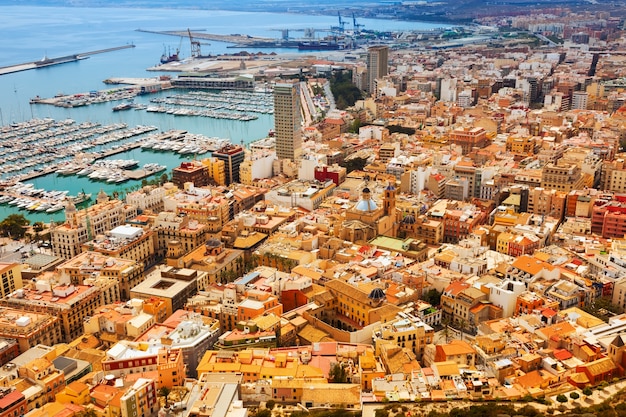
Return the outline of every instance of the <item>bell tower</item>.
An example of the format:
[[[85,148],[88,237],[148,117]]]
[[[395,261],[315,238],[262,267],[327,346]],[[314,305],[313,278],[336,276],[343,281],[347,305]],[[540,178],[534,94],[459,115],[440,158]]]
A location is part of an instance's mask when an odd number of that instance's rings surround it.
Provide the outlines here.
[[[395,212],[396,206],[396,189],[394,185],[390,182],[387,186],[384,191],[383,203],[384,215],[391,216],[395,218],[396,214]]]

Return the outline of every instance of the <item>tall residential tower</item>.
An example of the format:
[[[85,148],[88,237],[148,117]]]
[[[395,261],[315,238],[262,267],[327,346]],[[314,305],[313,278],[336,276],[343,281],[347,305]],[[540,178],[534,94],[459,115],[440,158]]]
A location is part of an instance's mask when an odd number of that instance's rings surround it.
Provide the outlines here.
[[[276,154],[279,159],[288,159],[296,162],[302,151],[302,138],[300,108],[300,90],[298,81],[290,82],[286,81],[277,83],[274,88],[274,112],[275,124],[276,146]]]
[[[367,78],[368,82],[367,87],[367,91],[370,95],[376,92],[376,79],[382,78],[388,74],[388,54],[389,48],[385,45],[379,45],[368,48],[367,63]]]

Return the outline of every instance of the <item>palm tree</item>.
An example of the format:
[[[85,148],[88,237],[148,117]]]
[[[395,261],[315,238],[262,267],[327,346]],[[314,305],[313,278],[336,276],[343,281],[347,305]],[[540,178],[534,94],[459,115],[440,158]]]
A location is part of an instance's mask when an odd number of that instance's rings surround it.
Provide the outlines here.
[[[459,329],[461,333],[461,340],[463,340],[464,336],[464,331],[467,325],[467,323],[465,319],[460,319],[458,323],[459,325]]]
[[[444,335],[446,344],[449,343],[450,330],[449,328],[450,320],[448,317],[444,317],[442,320],[442,325],[444,326],[442,330],[442,334]]]

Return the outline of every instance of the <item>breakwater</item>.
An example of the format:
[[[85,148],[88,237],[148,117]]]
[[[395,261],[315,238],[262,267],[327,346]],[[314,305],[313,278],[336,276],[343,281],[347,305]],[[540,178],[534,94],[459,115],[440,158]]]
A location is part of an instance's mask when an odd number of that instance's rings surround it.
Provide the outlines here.
[[[73,62],[87,58],[92,55],[126,49],[135,47],[134,43],[120,46],[73,54],[59,57],[51,58],[45,57],[41,60],[37,61],[32,61],[23,63],[0,67],[0,75],[2,75],[39,68],[71,62]]]

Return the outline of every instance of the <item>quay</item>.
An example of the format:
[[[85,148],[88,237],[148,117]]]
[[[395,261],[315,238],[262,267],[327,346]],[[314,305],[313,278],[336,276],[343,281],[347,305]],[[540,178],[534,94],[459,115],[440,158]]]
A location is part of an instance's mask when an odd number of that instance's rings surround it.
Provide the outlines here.
[[[140,148],[142,144],[141,140],[136,142],[132,142],[122,145],[118,147],[97,153],[84,153],[84,157],[92,157],[94,161],[97,160],[102,159],[121,153],[134,149]],[[55,165],[44,168],[42,170],[36,171],[31,172],[20,177],[20,182],[26,181],[51,174],[56,173],[58,168],[56,164]],[[144,175],[143,177],[139,177],[139,179],[146,177]]]
[[[115,87],[103,90],[79,93],[67,95],[60,94],[53,97],[45,98],[37,96],[30,100],[30,104],[44,104],[67,108],[76,107],[99,103],[123,100],[131,100],[138,95],[151,93],[173,88],[172,84],[169,77],[158,77],[154,78],[113,78],[104,80],[104,84],[123,84],[127,86],[123,87]]]
[[[0,67],[0,75],[40,68],[55,65],[71,62],[75,62],[87,58],[92,55],[136,47],[134,44],[129,44],[120,46],[85,52],[53,58],[45,58],[41,60]]]

